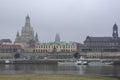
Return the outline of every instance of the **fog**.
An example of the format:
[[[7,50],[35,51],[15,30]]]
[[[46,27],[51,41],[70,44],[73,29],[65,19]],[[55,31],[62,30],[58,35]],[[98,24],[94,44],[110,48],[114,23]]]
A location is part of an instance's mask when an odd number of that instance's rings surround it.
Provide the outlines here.
[[[61,38],[61,41],[70,41],[81,42],[81,43],[85,40],[86,36],[112,36],[112,28],[115,22],[116,24],[117,22],[118,28],[120,25],[120,0],[0,0],[0,39],[7,38],[13,39],[11,40],[14,41],[16,36],[17,31],[21,32],[21,30],[25,23],[25,18],[28,13],[29,15],[31,20],[31,24],[34,29],[35,33],[37,32],[39,37],[40,42],[45,42],[54,41],[56,33],[59,33]]]

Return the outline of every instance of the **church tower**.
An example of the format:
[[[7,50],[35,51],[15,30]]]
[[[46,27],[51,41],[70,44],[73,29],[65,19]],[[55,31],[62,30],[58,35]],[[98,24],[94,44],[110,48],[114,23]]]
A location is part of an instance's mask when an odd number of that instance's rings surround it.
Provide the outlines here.
[[[56,43],[60,42],[60,35],[57,33],[55,37],[55,41]]]
[[[32,29],[30,22],[30,18],[28,14],[26,17],[26,21],[24,27],[22,29],[21,33],[21,37],[25,39],[24,40],[25,42],[29,42],[27,41],[33,39],[34,41],[34,34],[33,27]]]
[[[28,27],[32,26],[30,24],[30,18],[28,14],[26,17],[26,19],[25,26]]]
[[[15,42],[19,42],[20,38],[19,32],[17,31]]]
[[[36,32],[35,41],[37,44],[39,42],[38,35]]]
[[[114,39],[117,39],[118,37],[118,27],[116,23],[113,25],[113,34],[112,35]]]
[[[25,43],[25,44],[30,42],[31,41],[35,41],[35,44],[37,40],[38,42],[38,35],[34,36],[34,31],[32,26],[31,28],[30,19],[29,15],[27,15],[25,19],[25,23],[23,27],[22,26],[21,34],[20,36],[18,31],[16,37],[15,42],[16,43]]]
[[[18,31],[16,37],[19,37],[19,33]]]

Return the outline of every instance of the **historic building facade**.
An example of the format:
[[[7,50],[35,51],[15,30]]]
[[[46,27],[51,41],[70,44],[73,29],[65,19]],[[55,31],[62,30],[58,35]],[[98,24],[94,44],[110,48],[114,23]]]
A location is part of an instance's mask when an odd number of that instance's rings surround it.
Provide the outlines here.
[[[17,33],[15,41],[15,44],[19,44],[23,46],[25,46],[27,43],[28,45],[27,46],[29,46],[29,42],[30,43],[35,43],[39,42],[38,38],[38,34],[36,33],[35,37],[34,35],[34,31],[32,26],[31,28],[30,19],[30,18],[27,14],[25,21],[26,20],[25,24],[22,28],[21,32],[21,36],[18,31]]]
[[[33,51],[33,52],[40,53],[52,53],[56,52],[54,53],[59,52],[67,52],[65,53],[72,52],[76,52],[77,51],[77,47],[76,43],[72,42],[56,42],[58,43],[54,42],[51,42],[47,43],[39,43],[36,45],[34,50]]]
[[[82,51],[87,52],[98,52],[96,51],[101,52],[115,52],[120,51],[120,37],[118,37],[118,27],[116,23],[113,25],[113,30],[112,37],[93,37],[87,36],[85,41],[84,42],[84,46],[82,50]]]
[[[11,40],[9,39],[3,39],[1,40],[0,41],[0,53],[15,53],[23,51],[22,50],[21,46],[19,45],[13,44]]]

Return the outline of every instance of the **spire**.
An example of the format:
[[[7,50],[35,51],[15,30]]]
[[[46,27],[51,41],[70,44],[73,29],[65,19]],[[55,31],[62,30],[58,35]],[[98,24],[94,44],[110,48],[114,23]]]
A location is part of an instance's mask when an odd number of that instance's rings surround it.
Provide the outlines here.
[[[16,38],[15,39],[15,43],[19,42],[20,38],[19,32],[17,30]]]
[[[17,30],[17,34],[16,37],[19,37],[19,32]]]
[[[26,27],[30,27],[30,18],[28,14],[27,13],[25,25]]]
[[[36,32],[35,41],[36,43],[39,42],[38,35]]]
[[[116,23],[113,25],[113,35],[112,33],[113,38],[118,38],[118,27]]]
[[[60,35],[57,33],[55,37],[55,42],[60,42]]]

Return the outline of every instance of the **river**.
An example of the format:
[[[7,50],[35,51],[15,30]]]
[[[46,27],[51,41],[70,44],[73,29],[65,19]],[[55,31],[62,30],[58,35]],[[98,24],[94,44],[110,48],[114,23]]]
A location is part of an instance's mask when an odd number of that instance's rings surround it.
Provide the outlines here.
[[[0,64],[0,74],[68,74],[83,75],[89,75],[102,76],[106,76],[119,77],[120,75],[120,65],[116,65],[102,66],[90,66],[86,65],[88,66],[82,65],[83,66],[77,65],[65,65],[49,64]]]

